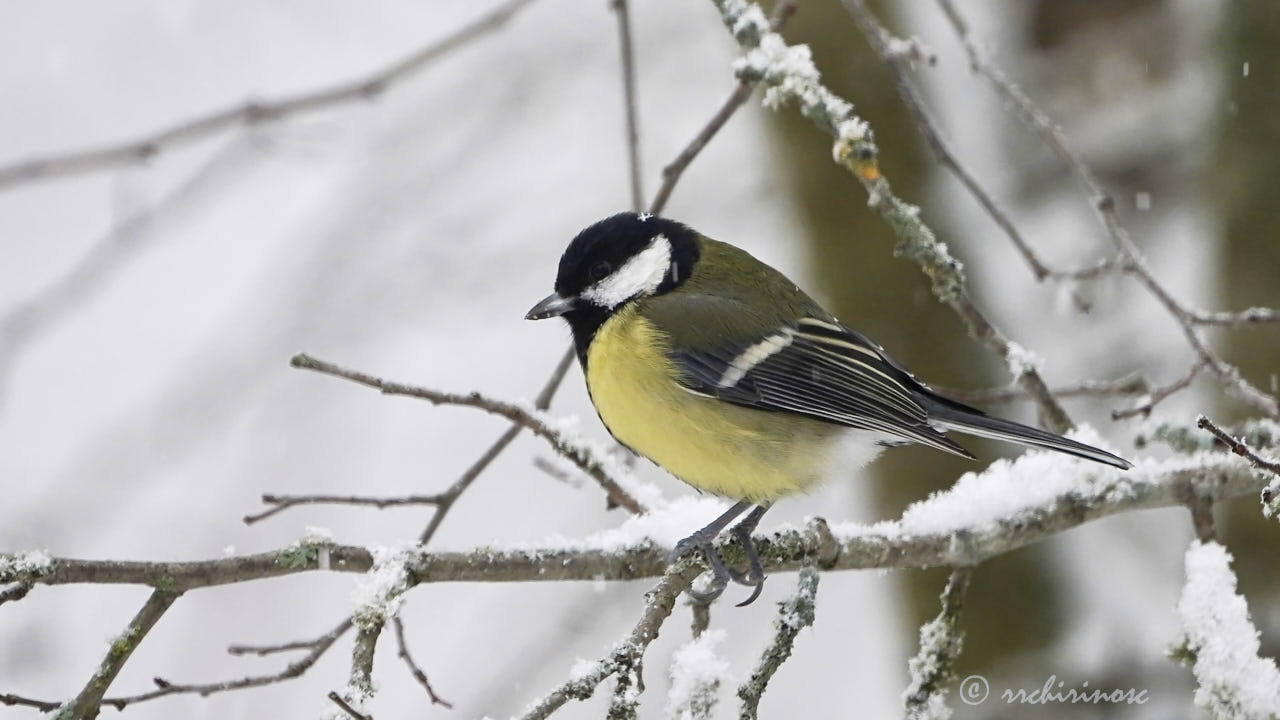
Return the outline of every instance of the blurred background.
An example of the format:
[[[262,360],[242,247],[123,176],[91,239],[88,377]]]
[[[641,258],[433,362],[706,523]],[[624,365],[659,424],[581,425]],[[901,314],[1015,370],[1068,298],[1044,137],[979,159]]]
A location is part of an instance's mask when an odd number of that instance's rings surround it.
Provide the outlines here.
[[[400,381],[515,399],[533,397],[569,342],[567,330],[521,318],[550,289],[559,253],[580,227],[630,205],[616,25],[606,1],[535,0],[505,27],[470,43],[371,100],[214,135],[135,165],[0,189],[0,550],[136,560],[197,559],[276,548],[321,525],[343,543],[410,543],[429,519],[428,509],[303,508],[245,527],[262,493],[424,494],[446,488],[504,428],[500,419],[388,397],[287,366],[298,351]],[[1265,3],[1198,3],[1188,0],[958,1],[983,49],[1055,117],[1119,202],[1120,214],[1168,288],[1186,302],[1214,310],[1279,304],[1276,183],[1280,172],[1279,15]],[[491,6],[457,0],[235,4],[190,0],[139,0],[123,4],[65,0],[0,5],[0,164],[143,136],[194,115],[357,78],[465,26]],[[791,110],[773,114],[751,101],[684,175],[665,213],[776,265],[931,383],[968,389],[1006,384],[1003,368],[932,295],[918,267],[892,256],[893,239],[852,178],[830,162],[830,140]],[[982,565],[971,586],[959,675],[984,674],[994,689],[1039,688],[1051,674],[1075,687],[1148,689],[1145,706],[1036,706],[1036,717],[1194,718],[1190,672],[1167,661],[1190,526],[1185,510],[1164,510],[1107,519]],[[1013,339],[1043,357],[1050,385],[1140,373],[1157,385],[1179,378],[1194,359],[1174,323],[1129,279],[1038,283],[1006,238],[927,152],[880,63],[837,2],[802,2],[785,35],[812,46],[819,69],[876,129],[884,172],[966,264],[980,303]],[[412,652],[453,710],[431,705],[387,641],[379,647],[375,717],[507,717],[564,679],[576,658],[599,658],[637,616],[648,583],[435,585],[414,589],[404,609]],[[881,3],[880,15],[898,34],[918,36],[939,58],[915,73],[956,151],[1051,265],[1074,268],[1109,254],[1079,186],[970,71],[961,47],[933,3]],[[816,620],[763,698],[763,717],[896,716],[919,624],[936,613],[944,572],[824,574]],[[230,657],[226,645],[315,638],[349,612],[353,577],[316,575],[194,592],[175,605],[127,665],[109,695],[146,691],[157,674],[175,682],[205,682],[279,670],[287,658]],[[732,91],[735,50],[710,2],[647,0],[633,5],[644,191]],[[0,607],[0,691],[59,700],[75,695],[147,593],[137,587],[37,587],[24,601]],[[523,437],[464,495],[433,541],[439,549],[581,536],[623,521],[591,484],[575,488],[532,467],[549,450]],[[896,517],[906,505],[981,467],[923,449],[902,449],[860,476],[777,506],[763,526],[815,516],[868,522]],[[313,717],[346,682],[350,636],[298,681],[205,698],[179,696],[128,708],[128,717]],[[1280,626],[1274,528],[1250,500],[1220,508],[1222,527],[1267,654],[1276,656]],[[793,577],[776,575],[754,607],[713,609],[735,678],[750,672]],[[1275,391],[1280,334],[1265,328],[1220,332],[1213,341],[1256,385]],[[648,654],[643,718],[661,715],[670,652],[689,637],[689,609],[680,607]],[[1066,409],[1128,452],[1144,421],[1112,422],[1109,412],[1132,399],[1069,399]],[[1158,408],[1164,418],[1246,415],[1205,380]],[[575,366],[552,407],[604,440]],[[958,702],[956,718],[1026,717],[1024,707]],[[636,470],[675,498],[692,492],[642,460]],[[607,692],[557,717],[602,717]],[[1031,423],[1034,410],[1024,402],[991,409]],[[972,443],[985,462],[1010,449]],[[0,717],[36,717],[34,710],[0,707]],[[719,715],[737,716],[726,687]]]

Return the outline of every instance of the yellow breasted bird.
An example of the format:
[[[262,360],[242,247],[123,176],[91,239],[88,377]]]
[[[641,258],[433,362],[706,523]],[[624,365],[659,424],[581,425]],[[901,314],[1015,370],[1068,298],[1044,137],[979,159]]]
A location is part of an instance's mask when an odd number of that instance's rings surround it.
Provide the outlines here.
[[[731,509],[675,546],[672,558],[694,549],[703,552],[715,575],[706,598],[718,597],[730,579],[754,589],[746,604],[758,597],[765,575],[750,535],[769,506],[778,499],[813,487],[836,470],[850,471],[871,461],[885,448],[915,442],[969,458],[975,457],[943,433],[953,431],[1061,452],[1123,468],[1131,464],[1111,453],[1038,429],[994,417],[941,396],[917,380],[867,337],[844,325],[779,272],[736,247],[709,238],[680,223],[647,214],[620,213],[590,226],[575,236],[560,260],[554,293],[528,311],[528,320],[560,316],[568,320],[593,404],[606,427],[619,442],[698,489],[739,501]],[[754,505],[750,513],[731,530],[747,551],[750,569],[745,575],[725,567],[713,545],[716,535]]]

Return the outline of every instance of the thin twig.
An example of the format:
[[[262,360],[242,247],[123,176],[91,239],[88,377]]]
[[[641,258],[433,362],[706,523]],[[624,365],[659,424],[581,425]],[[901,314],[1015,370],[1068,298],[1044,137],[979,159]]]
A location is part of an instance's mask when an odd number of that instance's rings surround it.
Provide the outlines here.
[[[237,126],[256,126],[348,103],[371,100],[430,65],[433,61],[502,26],[533,0],[509,0],[465,27],[357,80],[339,83],[297,95],[262,101],[252,101],[188,119],[138,139],[97,148],[29,159],[0,168],[0,190],[24,181],[69,176],[148,161],[163,152]]]
[[[1208,431],[1228,446],[1233,453],[1247,459],[1254,467],[1280,477],[1280,461],[1269,460],[1260,456],[1245,444],[1242,440],[1235,438],[1230,435],[1204,415],[1198,415],[1196,422],[1197,427]]]
[[[156,589],[152,592],[148,599],[118,637],[112,642],[106,655],[93,675],[77,697],[58,711],[57,720],[72,720],[91,719],[97,717],[105,693],[133,652],[181,593]]]
[[[934,295],[953,309],[967,325],[971,334],[1005,359],[1017,382],[1035,398],[1042,420],[1049,429],[1061,433],[1073,427],[1069,416],[1049,391],[1037,368],[1023,361],[1025,354],[1000,331],[977,306],[968,292],[965,270],[921,219],[919,209],[894,195],[876,160],[877,150],[868,125],[854,114],[853,105],[824,86],[809,62],[807,48],[803,49],[804,62],[798,62],[797,48],[788,47],[783,39],[769,29],[757,4],[748,2],[713,0],[725,26],[747,53],[734,65],[739,77],[764,81],[768,86],[764,102],[775,107],[788,100],[798,104],[801,114],[834,137],[833,159],[859,180],[868,194],[868,205],[888,223],[899,240],[895,251],[916,262],[930,279]]]
[[[1190,318],[1192,322],[1201,325],[1231,326],[1235,327],[1280,322],[1280,310],[1261,307],[1255,307],[1237,313],[1225,312],[1213,312],[1193,311]]]
[[[432,687],[426,674],[413,659],[409,651],[402,619],[397,615],[392,618],[394,631],[398,646],[398,655],[405,663],[414,677],[423,687],[427,693],[432,704],[438,704],[451,709],[453,705],[436,694]]]
[[[632,210],[638,212],[644,207],[640,153],[640,140],[635,72],[635,60],[628,4],[627,0],[611,0],[611,6],[617,18],[621,59],[621,64],[628,157],[629,183]]]
[[[428,495],[416,495],[393,497],[376,497],[325,495],[284,495],[264,494],[261,499],[263,503],[273,507],[260,513],[244,516],[243,522],[248,525],[264,520],[286,510],[300,505],[325,504],[350,505],[372,507],[383,509],[390,507],[417,505],[440,505],[444,500],[444,494]]]
[[[1056,398],[1081,397],[1111,397],[1147,394],[1152,390],[1145,378],[1135,374],[1111,381],[1100,381],[1086,380],[1074,384],[1051,389],[1050,391]],[[960,402],[980,404],[987,403],[1004,403],[1021,400],[1031,400],[1031,396],[1023,389],[1014,387],[968,390],[930,386],[937,392],[949,398]]]
[[[33,584],[28,582],[21,582],[0,590],[0,605],[10,602],[15,602],[24,598],[33,589]]]
[[[964,634],[959,625],[964,599],[972,573],[972,567],[960,567],[953,570],[941,595],[941,610],[938,616],[920,628],[920,650],[908,663],[911,683],[902,696],[908,720],[938,717],[936,706],[944,706],[947,687],[953,676],[953,667],[962,649]],[[961,698],[967,702],[972,702],[974,698]]]
[[[335,691],[331,691],[327,694],[327,698],[337,705],[341,709],[351,717],[357,720],[373,720],[372,716],[362,713],[353,707]]]
[[[1201,324],[1248,324],[1244,319],[1251,311],[1238,314],[1198,313],[1185,307],[1156,279],[1141,251],[1119,220],[1114,199],[1108,194],[1084,160],[1070,145],[1062,128],[1034,103],[1026,93],[993,64],[988,62],[971,39],[968,26],[950,0],[937,0],[964,47],[973,71],[987,78],[996,90],[1026,126],[1035,131],[1074,176],[1089,196],[1091,208],[1121,258],[1123,269],[1140,283],[1175,320],[1192,349],[1225,388],[1246,402],[1272,416],[1280,416],[1280,402],[1242,377],[1236,367],[1225,362],[1207,345],[1198,328]],[[1261,312],[1258,317],[1273,318],[1274,312]]]
[[[689,165],[723,127],[736,111],[748,100],[760,81],[744,78],[739,80],[737,85],[728,98],[707,123],[673,161],[666,165],[662,170],[663,181],[649,207],[649,213],[660,214],[665,207],[674,188]],[[774,32],[780,31],[797,8],[797,0],[779,0],[769,21]]]
[[[603,487],[610,498],[620,506],[635,514],[646,512],[641,504],[629,495],[605,469],[604,460],[582,445],[574,442],[523,407],[484,396],[475,392],[464,394],[441,392],[415,386],[386,381],[368,374],[343,368],[333,364],[300,354],[291,359],[292,367],[310,370],[351,381],[378,390],[384,394],[414,397],[439,405],[453,405],[476,408],[508,419],[521,425],[552,444],[555,449],[576,464]]]
[[[1155,406],[1164,400],[1189,386],[1195,378],[1206,366],[1208,362],[1204,357],[1199,357],[1184,375],[1167,385],[1157,388],[1150,393],[1144,401],[1131,408],[1112,410],[1111,415],[1112,419],[1118,420],[1139,415],[1148,416]]]
[[[448,489],[440,494],[441,500],[419,539],[419,545],[425,545],[430,541],[457,500],[483,472],[520,433],[525,427],[519,423],[513,423],[490,447],[486,449]],[[574,348],[570,347],[564,353],[535,399],[534,406],[537,410],[544,411],[549,408],[551,400],[565,377],[575,358]]]
[[[873,49],[890,71],[899,95],[915,122],[917,128],[936,157],[960,182],[1009,238],[1030,267],[1037,280],[1043,280],[1053,273],[1039,257],[1014,224],[1008,214],[963,165],[944,139],[936,123],[930,115],[924,100],[909,79],[908,71],[911,57],[894,49],[903,42],[894,37],[862,2],[846,2],[845,7]]]
[[[796,592],[786,600],[778,603],[779,614],[774,623],[775,635],[763,652],[750,677],[739,687],[737,694],[742,702],[739,720],[755,720],[758,716],[758,705],[772,677],[792,653],[796,637],[803,628],[812,626],[815,619],[816,597],[819,575],[816,565],[811,562],[802,566],[798,575]]]

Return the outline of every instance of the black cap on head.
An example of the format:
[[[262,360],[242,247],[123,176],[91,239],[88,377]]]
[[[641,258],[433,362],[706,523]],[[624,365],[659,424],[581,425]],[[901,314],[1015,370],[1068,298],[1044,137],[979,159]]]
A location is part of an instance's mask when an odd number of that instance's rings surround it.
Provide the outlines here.
[[[622,212],[595,223],[578,233],[562,255],[554,288],[561,297],[576,296],[588,287],[622,266],[631,258],[646,249],[657,235],[663,235],[672,246],[671,260],[675,270],[658,289],[659,293],[668,291],[688,277],[699,254],[695,231],[679,222],[647,214]]]

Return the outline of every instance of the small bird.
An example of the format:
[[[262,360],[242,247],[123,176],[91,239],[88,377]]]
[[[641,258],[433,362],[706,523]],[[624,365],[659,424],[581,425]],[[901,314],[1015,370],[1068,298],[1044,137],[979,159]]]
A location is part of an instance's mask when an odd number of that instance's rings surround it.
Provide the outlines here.
[[[561,316],[568,322],[592,402],[607,429],[622,444],[700,490],[738,501],[723,514],[676,545],[671,561],[692,550],[702,552],[714,576],[702,600],[718,598],[730,580],[753,589],[746,606],[760,595],[765,575],[751,535],[766,510],[779,498],[811,489],[837,470],[852,471],[871,461],[885,448],[915,442],[970,459],[975,457],[943,433],[953,431],[1061,452],[1125,469],[1131,464],[1110,453],[1048,432],[994,417],[943,397],[919,381],[867,337],[841,323],[782,274],[737,247],[711,239],[676,221],[627,211],[597,222],[577,234],[561,257],[553,292],[525,315],[532,320]],[[751,510],[730,532],[746,550],[749,569],[745,575],[724,565],[712,542],[731,522]]]

